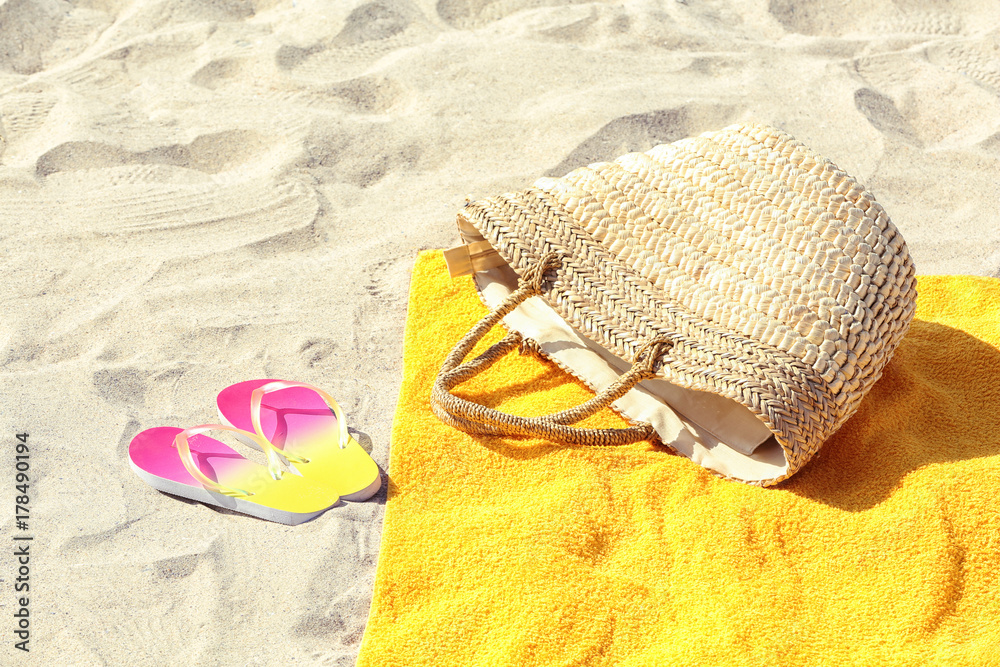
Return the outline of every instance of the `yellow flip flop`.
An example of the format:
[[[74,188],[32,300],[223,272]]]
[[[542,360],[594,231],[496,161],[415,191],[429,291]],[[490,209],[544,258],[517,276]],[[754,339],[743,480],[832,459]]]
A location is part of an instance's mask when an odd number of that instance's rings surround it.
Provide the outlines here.
[[[251,431],[267,441],[275,451],[287,460],[291,469],[312,482],[328,486],[344,500],[360,501],[370,498],[382,487],[379,468],[367,453],[349,433],[343,413],[334,398],[321,389],[310,384],[278,380],[251,380],[229,386],[218,395],[217,402],[220,418],[224,423],[246,431]]]
[[[221,430],[235,432],[241,439],[254,441],[264,450],[274,449],[268,443],[260,442],[260,437],[254,433],[219,424],[207,424],[185,429],[170,427],[158,427],[145,430],[135,436],[128,447],[131,468],[144,481],[157,490],[287,525],[295,525],[314,518],[338,502],[339,496],[331,487],[294,474],[282,474],[280,467],[264,466],[249,460],[222,442],[206,435],[210,431]]]

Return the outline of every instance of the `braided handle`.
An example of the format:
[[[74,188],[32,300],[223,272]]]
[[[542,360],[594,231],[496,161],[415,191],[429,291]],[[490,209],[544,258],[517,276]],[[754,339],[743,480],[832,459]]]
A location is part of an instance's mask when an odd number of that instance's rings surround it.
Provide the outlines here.
[[[545,272],[559,263],[556,253],[549,253],[521,279],[519,286],[505,301],[487,315],[461,339],[446,359],[431,391],[432,410],[441,420],[467,432],[494,435],[521,435],[541,437],[566,444],[599,445],[605,446],[626,444],[649,438],[654,432],[651,424],[642,424],[621,429],[591,429],[569,426],[603,409],[625,394],[642,380],[655,377],[655,364],[672,343],[666,339],[655,339],[641,348],[631,369],[612,384],[584,403],[568,410],[539,417],[524,417],[508,414],[456,396],[450,392],[457,385],[489,368],[506,353],[525,342],[519,333],[512,332],[474,359],[463,363],[464,359],[484,335],[525,300],[541,293]]]

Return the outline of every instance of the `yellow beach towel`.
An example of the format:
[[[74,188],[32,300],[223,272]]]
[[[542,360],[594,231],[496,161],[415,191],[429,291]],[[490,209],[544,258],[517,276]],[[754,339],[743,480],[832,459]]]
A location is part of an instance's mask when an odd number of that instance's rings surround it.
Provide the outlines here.
[[[538,440],[473,437],[444,425],[430,412],[429,391],[442,361],[454,344],[485,312],[468,278],[451,281],[438,251],[420,255],[413,272],[405,348],[405,374],[393,430],[390,490],[373,605],[359,660],[361,666],[642,665],[1000,665],[1000,330],[1000,280],[969,277],[921,277],[917,318],[894,358],[858,412],[799,474],[775,488],[764,489],[719,479],[684,458],[646,442],[618,448],[566,447]],[[463,395],[516,414],[544,414],[576,405],[590,396],[582,385],[543,359],[513,354],[462,387]],[[622,426],[625,422],[612,413],[590,417],[584,426]]]

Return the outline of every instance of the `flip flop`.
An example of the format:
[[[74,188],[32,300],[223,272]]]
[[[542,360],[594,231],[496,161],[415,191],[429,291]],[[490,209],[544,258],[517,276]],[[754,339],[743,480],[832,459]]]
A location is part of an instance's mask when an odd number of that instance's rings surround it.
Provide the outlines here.
[[[158,427],[145,430],[135,436],[129,446],[130,466],[142,480],[157,490],[287,525],[295,525],[314,518],[338,502],[339,497],[327,486],[250,461],[224,443],[202,434],[208,431],[222,430],[235,432],[241,439],[259,440],[259,436],[225,425],[209,424],[186,429],[171,427]],[[257,443],[263,449],[268,451],[269,443]]]
[[[378,466],[349,433],[342,411],[334,399],[322,389],[305,383],[263,379],[246,381],[229,386],[218,395],[217,402],[220,417],[223,423],[248,431],[252,431],[273,445],[282,456],[287,459],[292,470],[315,483],[329,485],[342,499],[356,501],[365,500],[375,494],[382,485]]]

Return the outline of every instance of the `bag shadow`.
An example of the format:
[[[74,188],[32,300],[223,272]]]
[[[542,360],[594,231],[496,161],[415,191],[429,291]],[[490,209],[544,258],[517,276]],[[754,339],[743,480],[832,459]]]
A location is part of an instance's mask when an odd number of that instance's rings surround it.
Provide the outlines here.
[[[778,487],[798,495],[848,511],[865,511],[887,498],[910,473],[932,466],[1000,455],[1000,350],[958,329],[927,321],[914,320],[908,333],[855,414],[842,427],[799,474]]]

